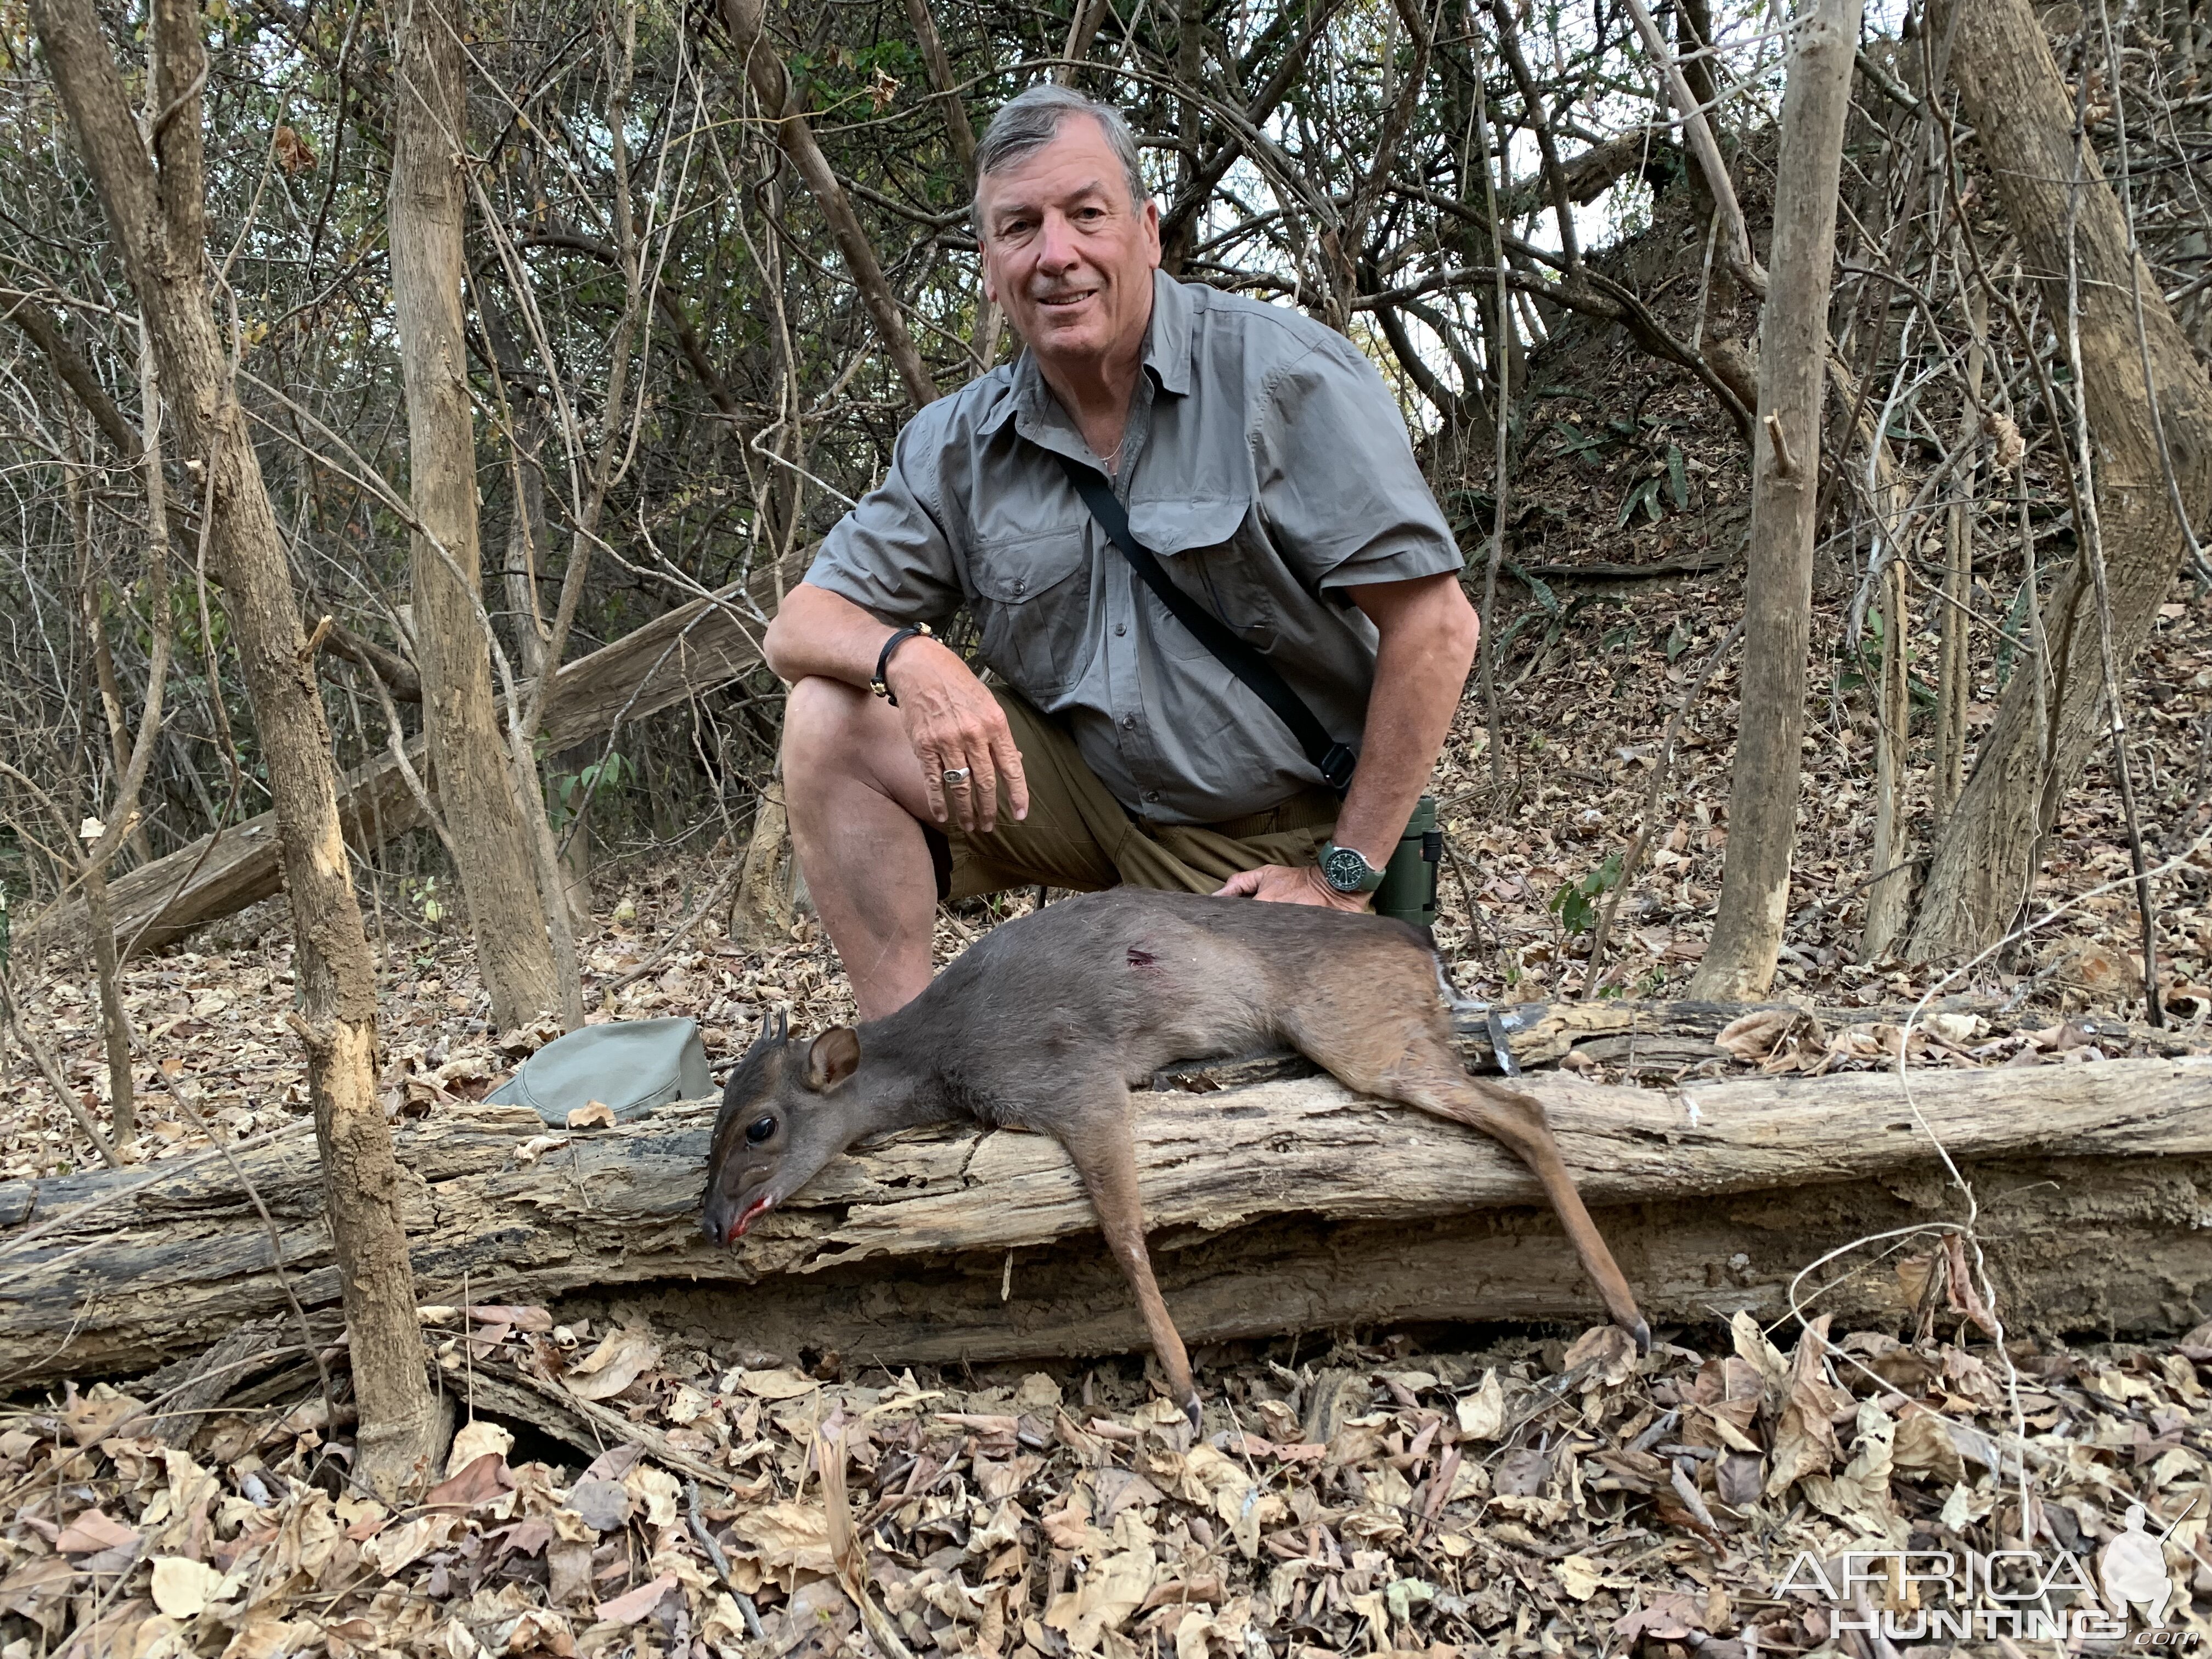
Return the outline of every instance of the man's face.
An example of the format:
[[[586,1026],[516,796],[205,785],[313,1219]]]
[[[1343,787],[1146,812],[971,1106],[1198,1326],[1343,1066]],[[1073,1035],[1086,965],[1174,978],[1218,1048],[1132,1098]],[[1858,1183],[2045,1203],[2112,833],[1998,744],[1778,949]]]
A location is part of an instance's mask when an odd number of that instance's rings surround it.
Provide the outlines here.
[[[1097,122],[1077,111],[1064,118],[1053,139],[1012,167],[982,179],[980,188],[986,292],[1002,307],[1024,340],[1044,364],[1078,369],[1139,349],[1151,313],[1152,272],[1160,259],[1158,207],[1151,199],[1133,204],[1125,173]]]

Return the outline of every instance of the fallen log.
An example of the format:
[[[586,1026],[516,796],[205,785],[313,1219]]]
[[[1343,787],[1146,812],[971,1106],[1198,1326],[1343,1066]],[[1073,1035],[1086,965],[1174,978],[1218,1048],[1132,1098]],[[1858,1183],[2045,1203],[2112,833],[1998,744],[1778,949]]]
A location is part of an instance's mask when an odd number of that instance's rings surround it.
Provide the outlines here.
[[[550,754],[604,735],[619,721],[644,717],[725,684],[760,665],[754,611],[771,609],[778,583],[771,572],[674,609],[611,644],[563,666],[557,673],[542,722],[541,747]],[[262,813],[111,879],[108,889],[119,944],[138,951],[156,949],[279,890],[275,813]],[[343,833],[358,854],[427,822],[397,763],[386,756],[349,773],[339,803]],[[50,908],[31,924],[43,944],[80,936],[87,922],[82,901],[72,898]],[[805,555],[787,562],[781,577],[786,585],[804,571]],[[410,764],[422,768],[426,750],[419,737],[410,744]]]
[[[1865,1073],[1639,1090],[1534,1077],[1584,1193],[1654,1322],[1700,1322],[1741,1309],[1781,1318],[1793,1277],[1827,1250],[1870,1233],[1957,1223],[1965,1209],[1942,1173],[1938,1139],[1978,1187],[1982,1244],[2014,1328],[2183,1329],[2212,1312],[2212,1059],[1913,1073]],[[789,1353],[818,1348],[889,1361],[1127,1352],[1141,1337],[1071,1166],[1048,1138],[944,1127],[902,1135],[842,1158],[731,1251],[710,1246],[694,1222],[714,1105],[702,1101],[618,1128],[555,1134],[520,1108],[452,1109],[400,1133],[404,1212],[424,1300],[654,1304],[674,1324]],[[1527,1172],[1483,1137],[1311,1079],[1137,1096],[1139,1172],[1161,1280],[1193,1342],[1358,1324],[1475,1320],[1588,1320],[1597,1308]],[[0,1188],[0,1387],[142,1369],[283,1308],[265,1204],[293,1293],[321,1320],[333,1319],[338,1289],[311,1145],[285,1135],[169,1170],[118,1170]],[[1800,1292],[1842,1314],[1905,1319],[1904,1280],[1869,1255],[1814,1275]]]

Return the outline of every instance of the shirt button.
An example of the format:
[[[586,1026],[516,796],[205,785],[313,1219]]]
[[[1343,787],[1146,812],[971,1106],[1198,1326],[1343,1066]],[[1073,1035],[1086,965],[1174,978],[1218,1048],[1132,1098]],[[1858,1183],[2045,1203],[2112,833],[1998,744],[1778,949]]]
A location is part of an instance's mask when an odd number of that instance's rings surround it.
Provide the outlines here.
[[[1159,793],[1155,790],[1145,792],[1144,799],[1148,803],[1157,803],[1159,799]]]
[[[1126,635],[1127,629],[1125,623],[1116,623],[1114,629],[1115,635],[1118,637]]]
[[[1137,725],[1135,714],[1126,714],[1122,717],[1121,725],[1125,730],[1133,730]]]
[[[1011,586],[1012,592],[1018,595],[1023,592],[1025,587],[1025,578],[1017,576],[1012,580]]]

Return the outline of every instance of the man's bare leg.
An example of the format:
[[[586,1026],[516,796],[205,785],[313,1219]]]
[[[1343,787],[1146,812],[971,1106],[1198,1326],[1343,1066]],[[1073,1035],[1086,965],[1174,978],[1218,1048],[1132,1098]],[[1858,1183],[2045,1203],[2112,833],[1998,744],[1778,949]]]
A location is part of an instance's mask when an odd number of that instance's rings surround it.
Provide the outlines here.
[[[796,853],[811,895],[853,986],[862,1019],[881,1018],[918,994],[932,977],[932,939],[937,899],[934,872],[921,825],[930,810],[920,768],[897,711],[868,692],[823,677],[799,679],[789,691],[784,726],[783,768],[787,811]]]

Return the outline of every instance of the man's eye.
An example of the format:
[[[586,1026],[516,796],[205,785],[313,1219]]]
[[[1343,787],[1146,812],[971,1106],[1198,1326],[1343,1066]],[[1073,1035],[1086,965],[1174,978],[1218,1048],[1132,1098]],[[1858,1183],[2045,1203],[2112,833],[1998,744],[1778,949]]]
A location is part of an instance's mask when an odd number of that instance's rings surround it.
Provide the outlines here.
[[[773,1136],[777,1127],[776,1119],[771,1117],[763,1117],[749,1126],[746,1131],[747,1144],[757,1146],[764,1143]]]

